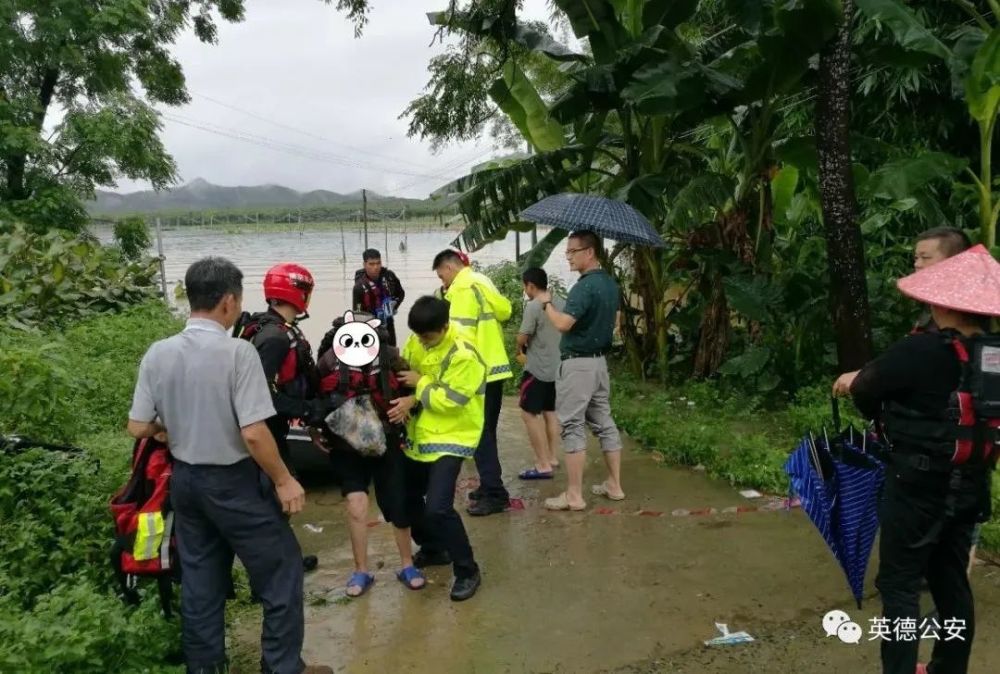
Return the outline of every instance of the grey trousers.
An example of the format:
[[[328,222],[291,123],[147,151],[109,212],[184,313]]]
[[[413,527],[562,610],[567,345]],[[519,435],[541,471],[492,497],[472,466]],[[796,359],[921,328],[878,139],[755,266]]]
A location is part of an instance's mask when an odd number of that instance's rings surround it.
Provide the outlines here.
[[[556,383],[556,412],[562,427],[563,448],[565,453],[581,452],[586,449],[586,427],[590,428],[591,432],[599,439],[601,448],[605,452],[621,450],[622,445],[619,432],[611,414],[610,401],[610,380],[605,356],[572,358],[563,360],[560,366]]]
[[[271,482],[250,458],[229,466],[192,465],[175,460],[170,486],[181,568],[182,595],[181,600],[183,648],[188,672],[211,671],[226,662],[225,639],[225,603],[230,584],[233,553],[238,556],[247,571],[251,587],[263,605],[262,665],[265,672],[276,674],[300,674],[304,669],[301,654],[304,632],[303,573],[301,550],[287,519],[283,515]]]

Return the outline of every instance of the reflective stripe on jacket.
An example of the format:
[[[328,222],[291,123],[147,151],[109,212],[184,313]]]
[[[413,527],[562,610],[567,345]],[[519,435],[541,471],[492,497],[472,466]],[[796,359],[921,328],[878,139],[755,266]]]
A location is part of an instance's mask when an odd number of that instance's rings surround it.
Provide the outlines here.
[[[403,355],[413,369],[422,375],[414,393],[422,408],[407,425],[411,444],[405,451],[412,459],[432,463],[446,454],[471,459],[481,437],[484,423],[485,381],[486,366],[474,347],[469,335],[455,324],[451,324],[440,343],[428,349],[422,345],[416,335],[411,335],[405,345]]]
[[[444,296],[450,305],[450,319],[473,332],[476,348],[487,366],[487,382],[501,381],[513,377],[509,359],[506,352],[501,324],[510,319],[512,308],[510,301],[500,293],[488,277],[467,267],[457,274]]]

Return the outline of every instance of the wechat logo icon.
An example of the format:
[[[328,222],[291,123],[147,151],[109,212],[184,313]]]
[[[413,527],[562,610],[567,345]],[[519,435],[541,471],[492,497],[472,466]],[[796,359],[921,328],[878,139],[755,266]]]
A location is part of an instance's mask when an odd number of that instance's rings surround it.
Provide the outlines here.
[[[863,633],[862,629],[859,624],[852,621],[846,612],[839,610],[832,610],[825,615],[822,621],[822,626],[827,637],[835,636],[844,643],[852,644],[856,644],[860,643]]]

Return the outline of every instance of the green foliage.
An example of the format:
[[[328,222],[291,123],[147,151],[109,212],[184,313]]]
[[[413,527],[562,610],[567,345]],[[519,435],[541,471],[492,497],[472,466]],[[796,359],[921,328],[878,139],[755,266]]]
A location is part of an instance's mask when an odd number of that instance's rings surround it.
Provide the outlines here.
[[[136,261],[142,258],[151,246],[151,240],[149,230],[144,219],[140,217],[129,217],[116,222],[113,230],[114,238],[120,249],[123,257],[130,261]]]
[[[244,17],[244,0],[164,0],[156,3],[124,0],[53,0],[41,3],[27,0],[7,0],[0,9],[0,93],[0,215],[22,220],[36,229],[65,228],[79,231],[86,221],[81,201],[92,198],[96,186],[113,186],[118,177],[149,181],[156,189],[167,186],[175,179],[175,165],[159,138],[160,120],[151,104],[178,105],[189,101],[182,69],[168,50],[189,25],[202,42],[217,41],[216,17],[235,23]],[[367,0],[338,0],[337,7],[347,12],[359,31],[366,18]],[[61,109],[62,117],[50,128],[52,110]],[[132,90],[137,83],[144,97]]]
[[[110,311],[114,311],[155,296],[156,267],[151,261],[123,263],[120,257],[91,238],[60,231],[37,233],[15,225],[8,234],[0,238],[0,325],[22,329],[46,325],[64,325],[70,321]]]
[[[117,433],[92,437],[82,443],[87,451],[82,455],[68,455],[36,449],[14,455],[0,454],[0,639],[7,645],[0,652],[0,670],[32,672],[55,671],[105,672],[110,671],[167,671],[166,662],[177,653],[179,641],[179,623],[163,621],[155,588],[145,590],[146,597],[137,609],[128,608],[115,596],[113,575],[108,560],[112,527],[107,505],[110,494],[125,480],[130,441]]]
[[[45,438],[53,442],[66,441],[75,435],[75,413],[61,397],[76,386],[67,364],[67,360],[57,344],[48,344],[20,333],[0,331],[0,371],[6,373],[0,379],[0,399],[5,400],[0,410],[0,434],[17,433],[34,438]]]
[[[0,640],[7,646],[0,650],[0,671],[37,672],[177,671],[166,664],[176,658],[179,645],[179,621],[166,622],[161,615],[155,585],[143,589],[145,599],[138,608],[128,608],[117,598],[108,556],[113,528],[107,504],[111,495],[127,479],[131,440],[121,433],[130,403],[138,362],[150,343],[178,331],[180,324],[161,303],[153,302],[112,314],[97,315],[65,327],[30,333],[0,328],[0,397],[7,403],[0,407],[0,434],[15,433],[41,441],[72,442],[83,448],[82,455],[33,450],[17,454],[0,454]]]
[[[182,325],[161,303],[153,301],[147,304],[131,307],[118,314],[91,317],[66,329],[33,334],[10,330],[0,330],[0,364],[6,376],[0,379],[0,395],[11,404],[0,407],[0,433],[16,433],[44,441],[61,441],[74,440],[103,430],[121,428],[130,405],[137,364],[151,342],[176,332]]]

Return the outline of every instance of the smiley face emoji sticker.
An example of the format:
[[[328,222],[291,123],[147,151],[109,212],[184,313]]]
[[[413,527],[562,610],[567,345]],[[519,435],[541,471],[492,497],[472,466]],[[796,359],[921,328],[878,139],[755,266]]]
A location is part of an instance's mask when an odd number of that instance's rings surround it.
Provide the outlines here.
[[[377,359],[380,351],[380,340],[376,329],[382,322],[376,318],[365,321],[356,320],[352,311],[346,311],[344,315],[344,324],[338,328],[334,336],[333,345],[334,352],[340,362],[352,367],[363,367],[372,363]]]

